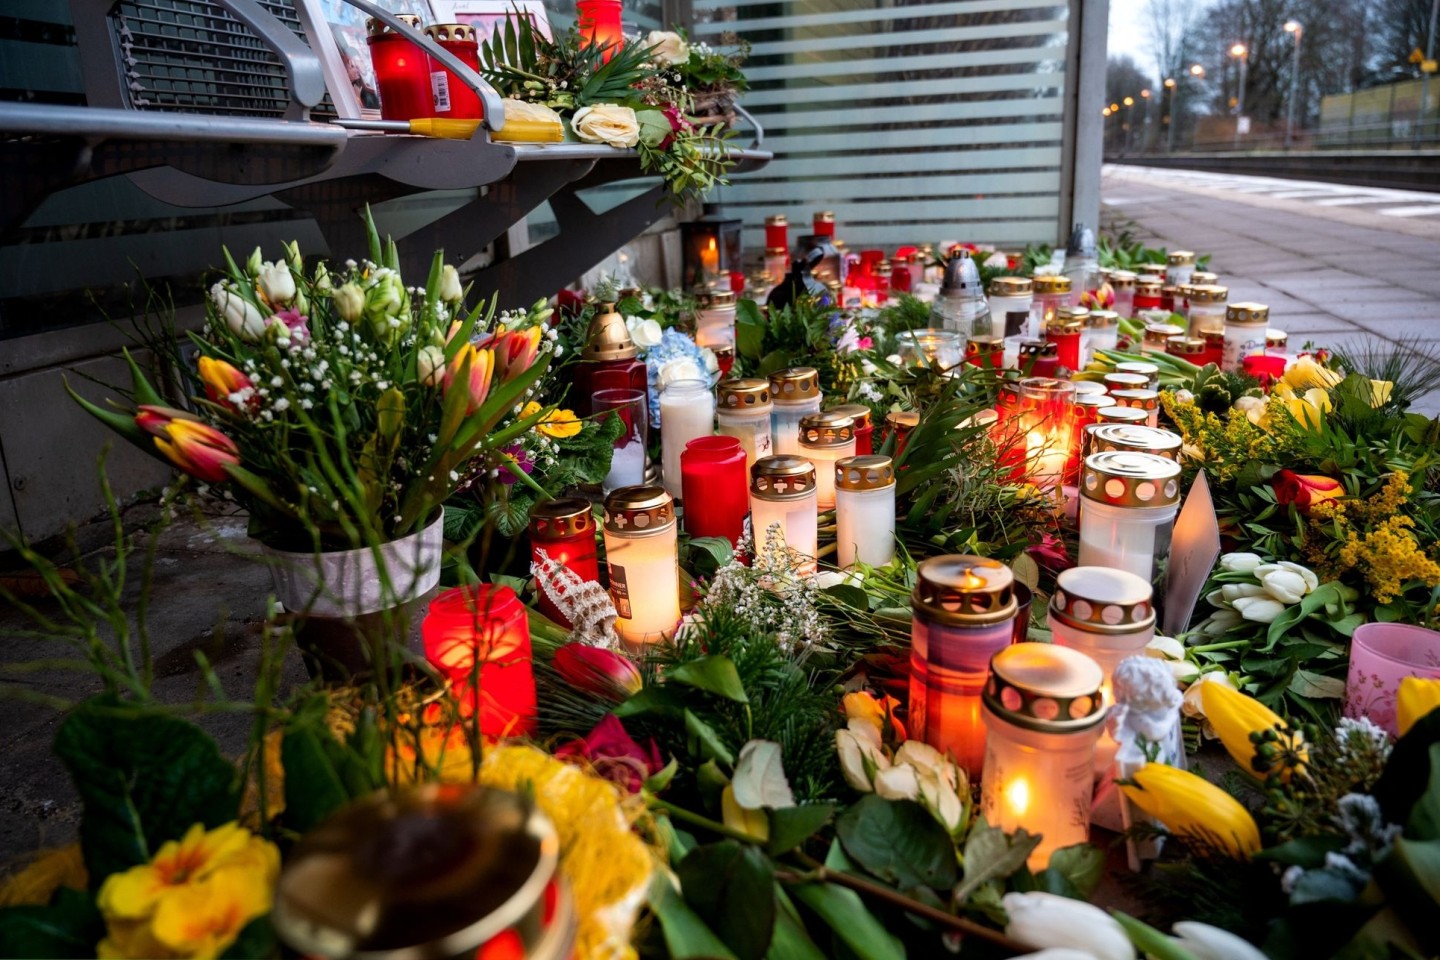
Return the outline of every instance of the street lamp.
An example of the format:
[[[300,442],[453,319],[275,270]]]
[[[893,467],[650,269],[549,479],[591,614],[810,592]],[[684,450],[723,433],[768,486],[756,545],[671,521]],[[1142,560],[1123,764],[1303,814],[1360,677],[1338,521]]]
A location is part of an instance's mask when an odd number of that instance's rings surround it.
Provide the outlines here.
[[[1204,79],[1206,71],[1203,66],[1199,64],[1194,64],[1189,69],[1190,74],[1198,79]]]
[[[1247,47],[1242,43],[1235,43],[1229,50],[1229,55],[1239,61],[1239,86],[1237,98],[1236,123],[1234,141],[1234,145],[1238,148],[1241,124],[1245,121],[1244,105],[1248,52]]]
[[[1283,25],[1285,32],[1294,34],[1294,45],[1290,95],[1287,113],[1286,140],[1286,149],[1290,149],[1293,141],[1293,130],[1296,106],[1299,95],[1298,91],[1302,36],[1304,31],[1302,26],[1298,21],[1290,20]]]
[[[1134,97],[1126,96],[1123,100],[1124,106],[1128,107],[1132,107],[1134,104]]]
[[[1163,81],[1163,85],[1168,94],[1169,105],[1167,113],[1162,114],[1162,119],[1166,129],[1166,153],[1172,152],[1173,144],[1173,138],[1175,123],[1176,91],[1177,83],[1174,78],[1167,77]]]

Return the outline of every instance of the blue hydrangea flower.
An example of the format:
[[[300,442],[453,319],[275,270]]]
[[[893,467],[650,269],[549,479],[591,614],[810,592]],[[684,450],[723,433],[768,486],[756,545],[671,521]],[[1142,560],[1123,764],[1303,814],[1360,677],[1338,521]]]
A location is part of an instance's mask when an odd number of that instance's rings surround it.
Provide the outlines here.
[[[662,386],[660,379],[661,371],[673,361],[689,359],[693,362],[703,378],[707,366],[703,353],[690,337],[672,328],[664,331],[661,342],[647,351],[644,359],[647,366],[649,394],[649,415],[652,428],[658,428],[660,421],[659,403]]]

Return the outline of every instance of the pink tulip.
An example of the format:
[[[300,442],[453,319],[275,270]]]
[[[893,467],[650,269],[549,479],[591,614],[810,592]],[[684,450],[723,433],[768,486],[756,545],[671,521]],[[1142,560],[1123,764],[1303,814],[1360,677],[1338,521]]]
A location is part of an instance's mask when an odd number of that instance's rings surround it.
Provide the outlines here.
[[[577,642],[571,642],[557,649],[553,661],[556,671],[569,683],[578,690],[589,693],[609,702],[620,703],[639,691],[644,686],[640,673],[628,658],[608,650]]]
[[[218,483],[229,479],[224,468],[226,464],[238,464],[240,460],[238,448],[230,438],[183,411],[151,405],[141,405],[134,418],[137,425],[155,437],[155,447],[167,459],[181,470],[205,482]]]

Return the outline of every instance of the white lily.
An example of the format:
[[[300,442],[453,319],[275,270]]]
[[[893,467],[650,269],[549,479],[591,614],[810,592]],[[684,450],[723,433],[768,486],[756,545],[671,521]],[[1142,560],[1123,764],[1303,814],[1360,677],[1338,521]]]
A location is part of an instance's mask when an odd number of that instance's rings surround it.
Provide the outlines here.
[[[1026,946],[1038,948],[1069,948],[1088,953],[1098,960],[1135,960],[1135,950],[1124,930],[1108,913],[1086,902],[1043,892],[1007,893],[1001,901],[1009,919],[1005,930],[1006,936]]]
[[[1225,930],[1194,921],[1183,921],[1173,924],[1172,931],[1179,939],[1181,945],[1199,960],[1266,960],[1265,954],[1245,940]]]
[[[1245,619],[1254,622],[1265,624],[1271,623],[1285,613],[1287,608],[1285,604],[1269,596],[1252,596],[1238,599],[1233,602],[1234,609]]]

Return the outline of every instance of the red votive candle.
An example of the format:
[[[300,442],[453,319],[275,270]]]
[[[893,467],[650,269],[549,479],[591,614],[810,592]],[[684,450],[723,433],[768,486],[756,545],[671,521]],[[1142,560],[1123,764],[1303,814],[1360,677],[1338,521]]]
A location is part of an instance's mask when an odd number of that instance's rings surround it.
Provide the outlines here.
[[[1058,345],[1054,341],[1025,339],[1020,342],[1018,364],[1019,369],[1023,377],[1041,377],[1054,378],[1059,365]]]
[[[1064,482],[1069,485],[1075,485],[1078,481],[1080,468],[1086,449],[1086,429],[1098,422],[1098,411],[1114,405],[1114,399],[1104,393],[1078,395],[1074,397],[1073,408],[1074,433],[1070,457],[1066,465]]]
[[[1202,331],[1201,336],[1205,343],[1205,349],[1200,358],[1190,361],[1202,366],[1212,363],[1219,367],[1223,363],[1225,334],[1223,328],[1218,330],[1208,330]]]
[[[1055,317],[1047,323],[1045,331],[1046,340],[1055,346],[1057,362],[1061,366],[1072,372],[1080,370],[1081,342],[1082,334],[1089,311],[1085,308],[1073,307],[1061,307],[1056,310]]]
[[[377,19],[367,21],[367,41],[375,74],[377,90],[381,101],[382,119],[403,121],[434,116],[429,57],[422,49]],[[419,17],[405,15],[400,18],[414,28],[419,29]]]
[[[451,589],[436,596],[420,626],[426,659],[450,681],[462,705],[478,711],[479,729],[484,736],[497,738],[534,735],[536,720],[536,691],[532,670],[532,650],[525,607],[509,586],[481,585]]]
[[[684,528],[691,537],[725,537],[734,546],[738,544],[749,509],[749,481],[745,452],[738,438],[727,436],[709,436],[692,439],[680,454]]]
[[[599,582],[596,535],[597,531],[590,501],[579,497],[565,497],[536,503],[530,510],[529,520],[532,560],[538,564],[544,557],[562,565],[583,582]],[[574,626],[561,611],[543,584],[537,583],[537,607],[548,619],[568,627]]]
[[[844,404],[830,408],[825,412],[838,414],[852,418],[854,422],[854,432],[857,456],[873,455],[873,436],[874,430],[870,408],[862,404]]]
[[[1161,308],[1161,292],[1163,284],[1161,279],[1153,275],[1143,275],[1137,279],[1133,301],[1133,312],[1137,314],[1142,310],[1152,310]]]
[[[1282,356],[1257,355],[1245,356],[1242,360],[1242,368],[1244,373],[1259,380],[1262,386],[1267,389],[1277,380],[1284,375],[1287,363],[1286,358]]]
[[[433,116],[460,119],[483,119],[483,108],[477,93],[466,85],[451,71],[437,61],[430,61],[433,111]],[[425,33],[447,51],[453,54],[477,72],[480,68],[477,40],[474,27],[467,24],[437,24],[425,27]]]
[[[892,290],[897,293],[908,293],[912,291],[914,278],[909,260],[898,256],[891,259],[891,278],[890,285]]]
[[[598,45],[602,49],[604,62],[608,62],[623,43],[622,12],[621,0],[577,0],[578,27],[584,46]]]
[[[828,211],[814,212],[812,223],[812,234],[828,238],[833,240],[835,232],[835,213]]]
[[[975,335],[970,337],[966,343],[966,363],[974,366],[996,370],[1000,369],[1003,363],[1004,355],[1003,339],[992,335]]]
[[[769,249],[778,249],[783,248],[788,252],[789,247],[788,234],[788,220],[787,215],[778,215],[768,216],[765,221],[765,246]]]
[[[892,460],[898,460],[902,455],[910,434],[919,424],[919,414],[912,411],[892,411],[885,416],[886,424],[890,435],[895,441],[892,456]]]

